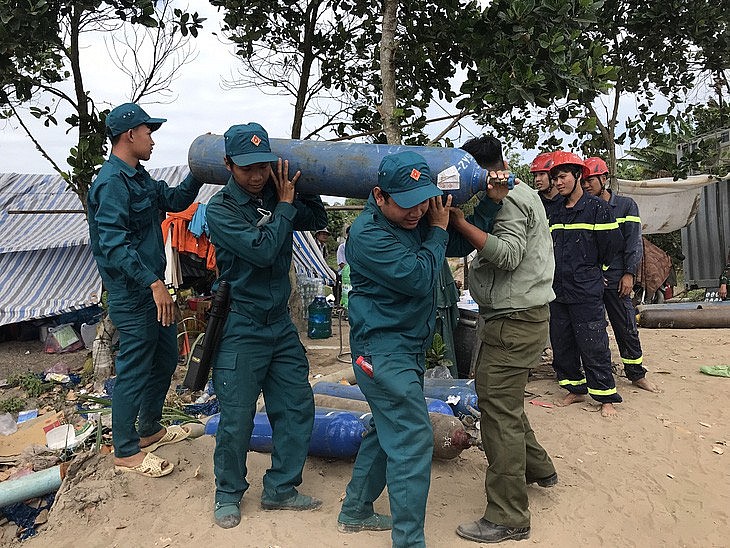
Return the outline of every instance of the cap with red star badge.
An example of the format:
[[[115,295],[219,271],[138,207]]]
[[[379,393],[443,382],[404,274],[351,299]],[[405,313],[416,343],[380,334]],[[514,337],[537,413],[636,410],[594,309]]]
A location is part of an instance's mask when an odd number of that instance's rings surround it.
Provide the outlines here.
[[[398,206],[406,209],[416,206],[432,197],[441,196],[442,192],[432,181],[429,167],[424,158],[415,152],[406,151],[385,156],[381,162],[378,172],[378,186],[392,197]]]
[[[271,162],[277,161],[278,157],[271,152],[268,135],[265,129],[259,123],[250,123],[231,126],[224,134],[225,148],[226,153],[235,164],[242,167],[258,163]]]

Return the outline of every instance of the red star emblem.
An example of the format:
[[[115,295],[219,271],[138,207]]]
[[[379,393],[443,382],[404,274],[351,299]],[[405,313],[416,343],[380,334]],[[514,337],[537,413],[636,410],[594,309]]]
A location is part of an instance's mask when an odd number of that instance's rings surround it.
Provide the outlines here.
[[[410,175],[411,178],[417,181],[419,180],[421,174],[418,170],[414,168],[411,172]]]

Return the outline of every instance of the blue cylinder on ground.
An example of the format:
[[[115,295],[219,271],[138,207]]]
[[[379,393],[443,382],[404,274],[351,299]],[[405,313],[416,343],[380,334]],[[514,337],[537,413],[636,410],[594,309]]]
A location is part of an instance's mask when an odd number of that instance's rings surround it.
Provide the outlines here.
[[[332,458],[349,458],[356,455],[366,428],[362,420],[352,413],[345,411],[335,411],[329,410],[323,413],[315,413],[313,428],[308,455]],[[264,413],[258,412],[254,418],[254,427],[251,437],[249,448],[254,451],[261,452],[271,452],[273,446],[272,431],[268,416]],[[213,435],[217,430],[219,422],[219,413],[210,417],[205,426],[205,433]]]
[[[429,397],[438,399],[448,403],[452,409],[455,416],[459,418],[466,416],[479,416],[478,399],[475,389],[470,386],[462,386],[452,383],[444,383],[443,385],[435,384],[424,384],[424,394]]]
[[[303,173],[296,185],[299,190],[312,193],[355,198],[367,198],[372,188],[377,185],[377,171],[383,156],[409,150],[422,155],[430,167],[432,178],[444,192],[452,195],[454,204],[467,202],[477,192],[486,188],[487,172],[477,164],[471,155],[460,149],[453,148],[335,142],[283,139],[269,139],[273,154],[289,161],[290,176],[299,170]],[[231,175],[224,166],[225,148],[223,135],[205,134],[196,138],[189,148],[188,157],[189,168],[196,178],[210,184],[225,184]]]
[[[437,386],[441,387],[446,386],[450,387],[452,386],[467,387],[475,390],[475,379],[466,379],[444,378],[430,378],[426,377],[424,380],[424,386]]]
[[[324,394],[353,400],[366,401],[365,396],[357,385],[347,385],[339,383],[322,381],[315,384],[312,388],[314,394]],[[453,408],[440,399],[429,397],[425,397],[427,408],[429,412],[449,415],[454,415]]]

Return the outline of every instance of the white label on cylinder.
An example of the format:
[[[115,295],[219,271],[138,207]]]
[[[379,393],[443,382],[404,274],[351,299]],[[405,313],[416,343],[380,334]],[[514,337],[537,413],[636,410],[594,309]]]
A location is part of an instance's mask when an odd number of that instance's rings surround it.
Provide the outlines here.
[[[442,190],[458,190],[460,187],[460,174],[456,166],[451,166],[438,174],[437,183],[437,187]]]

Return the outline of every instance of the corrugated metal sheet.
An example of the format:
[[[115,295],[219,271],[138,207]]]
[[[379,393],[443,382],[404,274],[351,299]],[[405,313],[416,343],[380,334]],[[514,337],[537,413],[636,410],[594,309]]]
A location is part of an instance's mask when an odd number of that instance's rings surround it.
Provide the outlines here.
[[[703,189],[697,214],[693,222],[686,227],[682,229],[682,247],[685,258],[684,263],[684,272],[685,284],[691,287],[717,287],[719,276],[723,269],[730,245],[730,181],[724,180],[708,186]]]
[[[5,173],[0,176],[0,325],[47,317],[97,304],[101,294],[101,282],[90,247],[86,217],[79,213],[57,214],[9,214],[8,210],[81,210],[82,206],[76,194],[66,189],[66,184],[60,176]],[[297,271],[333,282],[335,275],[321,256],[312,236],[308,234],[295,234],[294,264]],[[188,166],[173,166],[166,168],[149,169],[151,176],[175,187],[188,173]],[[196,200],[205,202],[222,188],[216,185],[204,185]]]

